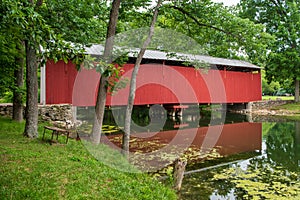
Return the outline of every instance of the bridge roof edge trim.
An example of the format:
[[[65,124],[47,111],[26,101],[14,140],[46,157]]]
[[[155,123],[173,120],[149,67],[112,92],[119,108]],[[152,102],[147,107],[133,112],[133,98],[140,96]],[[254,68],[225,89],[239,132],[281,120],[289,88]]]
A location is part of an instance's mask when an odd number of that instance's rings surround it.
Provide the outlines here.
[[[155,50],[146,50],[146,51],[143,57],[145,59],[165,60],[166,61],[187,61],[181,58],[186,58],[191,60],[195,60],[213,65],[220,65],[227,66],[242,67],[256,69],[260,69],[262,68],[258,66],[242,60],[231,59],[221,58],[204,55],[196,55],[188,54],[176,53],[176,56],[171,56],[170,58],[166,52]],[[85,48],[87,54],[89,55],[100,56],[103,54],[104,48],[103,46],[98,44],[94,44],[94,45]],[[139,49],[132,49],[132,53],[129,53],[129,57],[131,57],[135,58]]]

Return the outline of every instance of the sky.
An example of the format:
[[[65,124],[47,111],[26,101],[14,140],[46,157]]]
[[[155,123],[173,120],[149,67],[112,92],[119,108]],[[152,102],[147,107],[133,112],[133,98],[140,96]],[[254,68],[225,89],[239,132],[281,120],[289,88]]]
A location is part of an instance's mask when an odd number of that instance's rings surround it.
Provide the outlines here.
[[[238,1],[240,0],[211,0],[214,2],[223,2],[225,6],[228,6],[235,5],[240,2]]]

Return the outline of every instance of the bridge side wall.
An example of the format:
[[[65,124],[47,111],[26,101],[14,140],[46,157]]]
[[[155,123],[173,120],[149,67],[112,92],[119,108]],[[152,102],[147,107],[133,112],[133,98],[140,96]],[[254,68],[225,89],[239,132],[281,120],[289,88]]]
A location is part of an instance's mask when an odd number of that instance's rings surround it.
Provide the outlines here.
[[[191,67],[171,66],[165,66],[161,64],[145,64],[141,66],[138,76],[136,96],[135,101],[135,105],[161,104],[176,104],[180,103],[184,104],[205,103],[244,103],[261,100],[261,77],[260,73],[212,70],[203,70],[198,71]],[[53,104],[68,103],[77,106],[94,106],[96,97],[98,83],[100,75],[93,70],[87,70],[83,69],[77,73],[74,65],[70,63],[69,64],[48,62],[46,69],[46,104]],[[107,100],[107,105],[126,105],[128,97],[129,83],[126,88],[121,90],[113,95],[108,95]],[[124,76],[130,79],[131,71],[134,64],[126,64],[124,67]]]

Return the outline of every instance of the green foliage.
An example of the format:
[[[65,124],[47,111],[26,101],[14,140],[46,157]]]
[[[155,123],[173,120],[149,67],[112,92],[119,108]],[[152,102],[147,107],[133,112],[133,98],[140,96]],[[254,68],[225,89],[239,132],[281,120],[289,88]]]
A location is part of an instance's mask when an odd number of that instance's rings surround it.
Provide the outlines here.
[[[194,39],[207,51],[209,55],[213,56],[229,58],[237,58],[249,60],[256,64],[262,65],[266,58],[266,47],[274,38],[270,35],[264,32],[264,26],[260,24],[256,24],[249,20],[237,17],[234,11],[229,10],[219,4],[215,4],[208,0],[206,1],[193,1],[193,4],[189,1],[174,1],[173,3],[165,4],[162,10],[163,14],[159,19],[159,26],[166,28],[172,28]]]
[[[265,70],[263,70],[261,71],[262,75],[262,91],[264,95],[273,95],[280,87],[281,89],[281,85],[277,82],[273,81],[269,83],[266,78],[266,75]]]
[[[66,41],[82,44],[86,44],[99,42],[105,38],[107,22],[105,21],[108,19],[109,9],[107,5],[106,1],[100,0],[85,0],[87,1],[77,0],[62,1],[54,0],[47,0],[40,9],[39,11],[43,17],[47,22],[53,31]]]
[[[280,88],[280,84],[277,82],[272,81],[270,84],[268,84],[266,79],[263,78],[262,81],[262,90],[264,95],[271,95],[275,94],[276,91]]]
[[[43,18],[47,20],[46,22],[51,28],[51,30],[56,33],[47,43],[43,54],[44,60],[48,59],[52,59],[56,62],[61,59],[66,63],[71,60],[79,68],[80,64],[85,60],[84,52],[85,54],[84,46],[97,42],[105,38],[107,22],[105,22],[108,17],[109,9],[105,1],[90,0],[86,1],[74,0],[61,2],[56,0],[47,1],[41,8],[40,12]]]
[[[267,138],[268,157],[274,165],[283,167],[291,171],[299,171],[298,162],[299,158],[299,154],[296,152],[299,152],[299,135],[300,131],[299,126],[299,121],[294,122],[286,123],[278,123],[272,128],[268,134],[266,140]]]
[[[1,176],[0,183],[0,195],[2,199],[154,199],[176,199],[175,193],[171,190],[145,174],[137,173],[123,173],[107,166],[98,161],[87,152],[82,143],[71,139],[67,145],[61,144],[51,145],[47,142],[40,140],[32,140],[27,138],[21,137],[25,123],[16,123],[6,118],[0,118],[0,157],[1,161],[0,166],[0,172]],[[107,151],[107,147],[101,146],[102,151]],[[124,158],[122,164],[121,159],[119,164],[126,165]],[[42,124],[39,128],[39,132],[42,133]]]
[[[267,51],[267,47],[275,38],[265,32],[265,26],[260,24],[256,24],[249,20],[238,17],[235,10],[223,7],[222,5],[213,3],[209,0],[201,1],[191,1],[185,0],[183,1],[168,1],[164,3],[160,10],[156,29],[150,45],[151,49],[167,50],[174,49],[174,52],[201,54],[208,54],[212,56],[231,58],[237,58],[249,60],[254,63],[263,66],[266,59]],[[142,27],[151,22],[151,9],[147,8],[149,1],[145,1],[143,9],[136,9],[141,7],[141,1],[136,1],[132,2],[127,2],[123,4],[120,13],[120,17],[119,30],[133,32],[129,36],[131,43],[141,45],[143,42],[136,42],[136,40],[144,41],[146,35],[147,29]],[[198,43],[195,48],[195,44],[186,43],[188,36]],[[162,29],[170,31],[161,32]]]
[[[145,25],[149,25],[152,18],[152,15],[151,6],[153,6],[153,1],[149,0],[136,0],[134,1],[123,1],[119,10],[119,16],[117,29],[117,33],[123,32],[138,28],[145,27]]]
[[[4,93],[3,94],[0,102],[3,103],[12,103],[13,101],[13,93],[10,91],[8,91]]]
[[[266,31],[276,37],[276,40],[268,47],[270,51],[265,68],[266,70],[266,77],[268,81],[276,80],[282,83],[288,79],[293,83],[296,79],[300,80],[300,69],[299,42],[300,16],[299,12],[300,6],[300,1],[281,1],[255,0],[241,0],[240,7],[240,15],[243,17],[248,18],[255,22],[266,24]]]
[[[9,65],[3,64],[1,68],[0,66],[0,97],[2,97],[6,96],[6,93],[8,93],[12,87],[14,79],[12,78],[13,76],[13,67],[12,69]]]
[[[276,124],[277,123],[263,123],[262,128],[262,135],[264,139],[269,132]]]
[[[5,17],[5,7],[3,1],[0,4],[0,9],[1,13],[0,20],[0,72],[0,97],[4,95],[5,97],[5,94],[13,89],[14,81],[14,70],[22,66],[18,66],[16,62],[16,58],[21,57],[23,56],[22,51],[21,42],[15,39],[19,36],[16,32],[18,28],[17,26],[11,26],[7,25]]]
[[[62,60],[67,63],[70,60],[78,66],[84,61],[84,51],[83,46],[96,42],[105,37],[106,29],[106,21],[109,11],[106,1],[90,0],[86,1],[76,0],[64,1],[54,0],[40,1],[31,3],[31,1],[19,0],[3,0],[0,4],[0,12],[1,10],[0,22],[0,96],[5,92],[16,89],[11,87],[14,81],[13,71],[19,67],[25,66],[17,66],[16,59],[25,57],[25,52],[22,46],[22,41],[29,41],[29,43],[36,51],[39,60],[41,60],[41,64],[45,64],[47,59],[51,59],[55,61]]]
[[[51,41],[47,42],[47,45],[41,56],[43,57],[42,62],[42,64],[45,64],[48,59],[50,60],[54,60],[54,62],[59,62],[57,61],[62,60],[66,63],[70,61],[76,65],[77,69],[79,69],[81,64],[85,61],[86,57],[84,53],[85,53],[84,46],[81,44],[76,44],[64,41],[61,37],[59,40],[57,35],[57,41]]]
[[[84,56],[82,62],[82,66],[87,69],[94,69],[98,72],[103,76],[108,78],[107,85],[106,85],[108,93],[112,94],[112,95],[118,92],[118,90],[125,88],[129,80],[126,78],[122,78],[123,73],[124,71],[122,66],[125,64],[128,59],[126,52],[124,52],[117,50],[119,51],[113,52],[118,55],[118,54],[122,53],[125,55],[116,56],[114,57],[118,57],[112,62],[114,63],[107,63],[105,60],[96,58],[89,55]]]
[[[14,38],[11,42],[15,42],[25,40],[29,40],[34,47],[40,52],[40,46],[44,47],[46,59],[47,58],[58,60],[73,60],[77,61],[75,58],[77,54],[82,55],[83,45],[89,44],[97,41],[105,36],[105,30],[106,24],[103,19],[107,15],[108,11],[105,1],[101,1],[91,0],[82,2],[77,0],[65,1],[64,2],[55,0],[46,1],[40,6],[33,5],[27,1],[5,0],[1,2],[1,9],[3,14],[1,19],[2,31],[6,34],[12,33]],[[75,43],[80,43],[82,46],[76,46]],[[8,50],[13,50],[13,48]]]

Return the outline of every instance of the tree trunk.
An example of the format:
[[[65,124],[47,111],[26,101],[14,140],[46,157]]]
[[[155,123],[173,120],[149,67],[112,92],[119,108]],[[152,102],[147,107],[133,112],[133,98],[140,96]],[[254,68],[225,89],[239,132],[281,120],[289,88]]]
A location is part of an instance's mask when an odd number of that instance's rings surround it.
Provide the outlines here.
[[[23,51],[23,46],[24,44],[22,42],[22,46],[19,50],[19,54],[20,56],[16,59],[17,69],[15,69],[14,73],[15,79],[15,83],[13,93],[13,120],[19,122],[23,121],[23,94],[22,90],[24,85],[24,62]]]
[[[299,80],[296,79],[295,82],[295,102],[299,102]]]
[[[122,152],[127,158],[129,154],[129,146],[131,127],[131,119],[136,88],[136,79],[140,65],[141,62],[147,47],[150,43],[152,37],[154,33],[155,24],[157,19],[159,8],[162,1],[163,0],[159,0],[155,9],[152,20],[148,36],[147,37],[137,57],[135,65],[132,74],[130,84],[130,89],[127,106],[126,108],[124,132],[122,140]]]
[[[294,145],[295,157],[297,163],[298,161],[298,167],[300,164],[300,121],[296,121],[295,124],[295,130]]]
[[[26,121],[24,133],[23,132],[24,136],[31,138],[35,138],[38,137],[38,132],[37,128],[38,124],[38,79],[37,72],[38,68],[37,57],[36,52],[33,46],[29,44],[29,40],[25,42],[26,54],[26,79],[27,95],[25,115]]]
[[[92,135],[91,142],[94,144],[99,144],[100,142],[102,129],[101,128],[103,124],[104,114],[105,110],[106,98],[107,94],[107,90],[106,86],[107,78],[103,76],[101,76],[98,87],[98,90],[101,92],[98,92],[97,96],[97,100],[95,109],[94,124],[93,122]]]
[[[185,168],[187,163],[187,162],[180,159],[178,159],[175,161],[174,168],[174,176],[173,174],[174,182],[174,189],[178,191],[182,190],[181,189],[182,181],[184,177]]]
[[[104,77],[102,74],[101,76],[98,87],[98,92],[95,109],[95,113],[93,126],[92,131],[92,137],[91,139],[94,144],[99,144],[100,142],[102,129],[102,127],[104,116],[106,100],[107,90],[106,84],[107,86],[108,77]],[[118,22],[119,9],[121,0],[114,0],[112,4],[112,8],[110,14],[109,27],[108,25],[106,40],[104,52],[104,59],[109,65],[112,61],[112,53],[114,41],[114,37],[116,30],[117,20]]]

